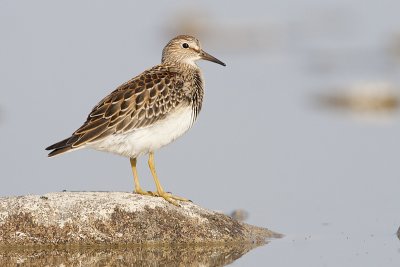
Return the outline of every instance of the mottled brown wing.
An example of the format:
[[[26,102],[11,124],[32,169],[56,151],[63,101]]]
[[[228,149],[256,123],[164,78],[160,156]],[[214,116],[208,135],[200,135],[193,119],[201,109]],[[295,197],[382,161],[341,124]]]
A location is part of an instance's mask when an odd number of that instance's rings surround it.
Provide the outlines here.
[[[145,127],[165,117],[168,112],[174,107],[184,100],[185,95],[182,89],[184,82],[182,77],[172,69],[168,69],[164,67],[157,66],[132,79],[119,87],[95,106],[89,115],[86,122],[77,130],[73,134],[69,141],[69,145],[74,148],[99,140],[109,135],[117,133],[122,133],[134,129]]]

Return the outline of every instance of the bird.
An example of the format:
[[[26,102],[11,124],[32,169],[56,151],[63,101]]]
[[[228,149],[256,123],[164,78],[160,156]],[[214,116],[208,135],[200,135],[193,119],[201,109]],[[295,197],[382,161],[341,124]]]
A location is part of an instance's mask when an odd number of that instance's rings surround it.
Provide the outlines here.
[[[154,156],[155,151],[172,142],[189,130],[196,120],[202,107],[204,92],[204,81],[202,72],[195,61],[206,60],[225,66],[226,64],[204,51],[198,39],[189,35],[179,35],[169,41],[163,49],[161,63],[150,68],[119,86],[95,105],[87,117],[86,121],[69,137],[46,148],[49,152],[48,158],[64,153],[86,148],[117,154],[129,158],[133,175],[134,187],[134,193],[156,197],[161,197],[173,205],[180,206],[177,201],[189,201],[188,199],[174,195],[164,190],[160,183],[156,172]],[[148,155],[148,164],[156,186],[156,192],[146,191],[140,186],[136,165],[137,158],[143,155]]]

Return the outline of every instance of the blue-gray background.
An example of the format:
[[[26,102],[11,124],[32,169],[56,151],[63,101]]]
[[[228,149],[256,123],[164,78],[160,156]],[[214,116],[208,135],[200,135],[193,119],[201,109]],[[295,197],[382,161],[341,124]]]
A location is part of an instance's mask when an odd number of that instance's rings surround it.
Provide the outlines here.
[[[313,97],[321,93],[328,93],[360,83],[385,82],[397,88],[400,84],[400,1],[328,0],[280,1],[141,1],[10,1],[0,0],[0,195],[38,194],[64,190],[91,190],[130,191],[134,188],[128,159],[95,151],[83,150],[50,159],[46,157],[45,147],[66,137],[80,126],[93,106],[114,88],[147,68],[159,63],[163,46],[177,34],[197,32],[205,50],[228,64],[225,68],[209,62],[200,62],[206,81],[206,95],[202,113],[194,127],[183,137],[156,153],[156,162],[161,182],[167,190],[186,197],[207,208],[229,212],[240,207],[250,213],[249,222],[287,234],[285,238],[251,252],[233,264],[240,266],[397,266],[400,262],[400,241],[394,236],[400,222],[399,163],[399,115],[397,111],[378,118],[359,119],[347,112],[338,112],[315,108]],[[139,163],[139,175],[146,190],[155,188],[144,157]]]

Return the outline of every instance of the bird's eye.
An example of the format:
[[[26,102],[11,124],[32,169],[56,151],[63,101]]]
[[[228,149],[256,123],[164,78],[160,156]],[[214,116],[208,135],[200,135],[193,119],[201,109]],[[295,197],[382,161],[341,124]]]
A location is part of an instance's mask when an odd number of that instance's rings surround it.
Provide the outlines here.
[[[189,45],[187,43],[183,43],[182,46],[184,48],[189,48]]]

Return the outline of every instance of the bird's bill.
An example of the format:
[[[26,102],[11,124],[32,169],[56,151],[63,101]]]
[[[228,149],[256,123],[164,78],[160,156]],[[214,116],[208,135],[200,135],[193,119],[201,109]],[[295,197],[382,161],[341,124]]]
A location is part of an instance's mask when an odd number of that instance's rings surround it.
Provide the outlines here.
[[[223,66],[226,66],[226,64],[209,54],[202,50],[201,51],[201,58],[205,60],[206,60],[219,64]]]

